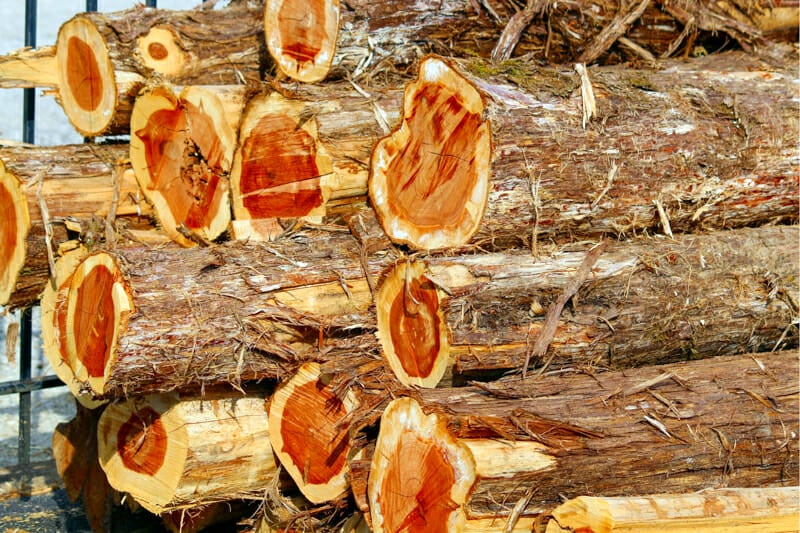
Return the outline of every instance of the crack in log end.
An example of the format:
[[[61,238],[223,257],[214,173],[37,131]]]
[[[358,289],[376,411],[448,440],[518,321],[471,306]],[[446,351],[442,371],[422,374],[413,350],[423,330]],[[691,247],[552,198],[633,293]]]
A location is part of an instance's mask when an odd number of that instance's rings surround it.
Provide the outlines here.
[[[4,163],[0,160],[0,306],[5,305],[9,300],[16,287],[19,274],[25,264],[27,252],[26,238],[30,228],[30,218],[27,202],[19,181],[15,175],[5,169]]]
[[[475,463],[471,452],[447,431],[445,423],[434,414],[426,415],[412,398],[400,398],[391,402],[383,413],[368,483],[369,505],[375,532],[427,531],[431,532],[460,531],[466,521],[463,506],[475,481]]]
[[[117,436],[118,453],[125,467],[134,472],[151,476],[155,476],[163,466],[166,456],[167,433],[160,419],[160,414],[149,406],[134,412],[128,420],[120,426]]]
[[[321,81],[328,73],[333,59],[338,33],[339,5],[338,0],[270,0],[267,4],[264,14],[265,20],[265,35],[269,50],[281,70],[290,77],[305,82]]]
[[[238,182],[238,190],[241,197],[243,212],[235,214],[237,219],[254,219],[307,216],[325,203],[320,183],[321,175],[327,172],[323,167],[327,159],[318,149],[315,137],[304,128],[299,126],[296,120],[283,114],[275,113],[262,116],[243,142],[240,153],[242,162]],[[321,162],[321,156],[326,160]]]
[[[69,88],[76,102],[83,110],[91,112],[96,111],[103,99],[103,81],[96,58],[92,49],[88,44],[76,36],[71,36],[68,41],[68,47],[66,67],[66,77]]]
[[[422,249],[452,246],[466,243],[478,229],[487,203],[491,160],[491,135],[489,122],[482,119],[484,105],[478,90],[441,59],[428,56],[420,65],[419,79],[407,86],[404,98],[404,115],[400,128],[380,142],[373,151],[370,179],[370,196],[384,228],[392,239]]]
[[[322,503],[339,497],[347,490],[349,483],[347,476],[349,469],[348,461],[351,450],[349,427],[342,422],[356,406],[355,396],[349,391],[342,397],[337,397],[336,392],[320,372],[320,366],[315,363],[305,363],[293,378],[277,390],[270,405],[269,420],[270,441],[280,460],[303,494],[314,503]]]
[[[397,264],[384,280],[375,298],[379,338],[384,355],[398,380],[408,386],[435,387],[444,375],[449,358],[448,328],[440,307],[439,295],[436,286],[425,274],[425,264],[420,262],[412,263],[402,262]]]

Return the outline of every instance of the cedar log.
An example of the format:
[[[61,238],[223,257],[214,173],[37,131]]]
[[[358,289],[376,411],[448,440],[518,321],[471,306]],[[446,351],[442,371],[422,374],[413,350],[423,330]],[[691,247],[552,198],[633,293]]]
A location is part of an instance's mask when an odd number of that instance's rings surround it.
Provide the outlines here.
[[[84,144],[51,147],[22,145],[0,147],[0,209],[3,219],[0,229],[2,248],[0,252],[0,304],[13,308],[29,306],[38,298],[50,274],[47,247],[51,245],[53,254],[67,238],[67,230],[78,233],[84,241],[90,243],[103,239],[104,220],[111,213],[116,217],[149,221],[150,208],[143,202],[129,163],[127,144]],[[46,237],[46,223],[53,232],[49,242]],[[44,203],[47,213],[44,217],[41,209]]]
[[[74,127],[83,135],[91,136],[128,133],[133,100],[148,78],[158,76],[177,85],[214,85],[259,82],[263,77],[266,58],[261,10],[241,5],[222,10],[198,9],[183,11],[171,11],[140,6],[114,13],[82,13],[69,20],[60,28],[56,44],[56,57],[58,72],[58,88],[61,104]]]
[[[99,460],[111,486],[122,492],[127,492],[146,509],[156,514],[234,499],[261,499],[265,489],[276,479],[277,469],[269,442],[266,403],[262,397],[250,396],[228,397],[206,393],[202,398],[182,398],[177,395],[159,395],[135,398],[107,406],[100,417],[97,430]]]
[[[477,387],[412,391],[426,412],[437,414],[460,444],[488,438],[532,441],[540,446],[535,458],[519,461],[510,444],[508,454],[497,453],[502,447],[470,448],[479,472],[465,507],[468,517],[497,517],[507,515],[514,503],[533,492],[523,514],[546,512],[565,498],[580,496],[631,496],[667,492],[684,493],[713,486],[732,487],[790,486],[796,483],[798,472],[798,413],[797,354],[792,351],[767,354],[750,354],[603,373],[561,372],[534,378],[506,380],[493,385],[491,394]],[[371,451],[368,445],[362,464],[351,464],[351,485],[362,512],[371,511],[365,494],[369,475],[371,485],[373,472],[363,467]],[[381,400],[389,401],[385,390],[362,394],[362,402],[380,410]],[[493,473],[480,474],[480,464],[493,465]],[[414,501],[414,491],[396,495]],[[427,470],[440,476],[447,468]],[[373,454],[385,456],[383,449],[376,448]],[[413,485],[426,487],[425,479]]]
[[[194,385],[278,378],[310,359],[322,362],[326,372],[381,381],[387,369],[381,362],[375,310],[370,286],[387,274],[399,258],[388,252],[363,257],[352,236],[330,231],[304,231],[271,245],[228,243],[209,248],[182,249],[123,246],[91,256],[99,271],[87,267],[80,276],[106,282],[91,288],[74,279],[54,307],[66,306],[66,346],[77,348],[65,358],[91,372],[78,374],[84,390],[99,398],[170,390]],[[676,240],[658,237],[609,244],[558,325],[547,356],[555,366],[611,366],[616,368],[798,345],[795,318],[800,290],[795,272],[798,226],[778,226],[679,236]],[[585,247],[577,246],[536,260],[525,252],[427,257],[424,278],[418,288],[436,292],[438,298],[417,298],[412,282],[412,297],[441,309],[444,319],[431,330],[446,328],[450,349],[447,383],[522,367],[529,349],[544,326],[543,309],[558,297],[583,261]],[[64,359],[62,353],[44,346],[54,367]],[[94,344],[87,336],[106,331],[105,342]],[[371,378],[356,370],[362,364],[377,371]],[[436,358],[437,349],[425,355]]]

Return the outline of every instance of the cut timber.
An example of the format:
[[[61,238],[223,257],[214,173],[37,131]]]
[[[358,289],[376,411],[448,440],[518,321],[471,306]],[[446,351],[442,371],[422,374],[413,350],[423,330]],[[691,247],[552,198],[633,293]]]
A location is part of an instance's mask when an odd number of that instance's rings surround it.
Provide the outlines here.
[[[331,159],[319,139],[316,119],[308,114],[308,103],[301,100],[291,100],[274,93],[253,98],[248,104],[239,132],[239,146],[236,152],[231,178],[235,239],[272,240],[283,231],[277,219],[302,217],[318,220],[326,211],[326,205],[331,193],[333,167]]]
[[[427,57],[420,63],[418,80],[407,86],[403,104],[403,119],[400,127],[376,146],[372,155],[369,184],[370,198],[384,229],[392,240],[419,249],[430,249],[452,247],[467,243],[477,230],[486,207],[491,171],[492,138],[490,124],[483,119],[484,103],[477,89],[441,58]]]
[[[158,514],[168,511],[232,499],[262,499],[265,488],[274,481],[277,469],[269,443],[266,404],[262,397],[246,397],[228,398],[208,395],[201,399],[179,398],[176,394],[143,397],[109,405],[100,418],[97,432],[100,463],[111,485],[117,490],[128,493],[147,510]]]
[[[398,380],[406,386],[436,387],[444,374],[449,362],[449,348],[448,329],[440,304],[440,291],[426,274],[424,262],[410,262],[404,261],[396,264],[383,281],[375,297],[378,335],[384,355]]]
[[[270,441],[281,464],[291,476],[304,496],[313,503],[322,503],[340,498],[348,489],[349,461],[352,457],[348,428],[343,422],[358,405],[355,395],[349,390],[341,396],[327,384],[331,377],[321,374],[319,365],[315,363],[304,363],[290,380],[280,385],[271,399],[269,409],[269,429]]]
[[[23,49],[0,56],[0,88],[32,88],[36,87],[49,88],[55,88],[58,84],[58,80],[54,46],[46,46],[34,49]]]
[[[228,177],[231,167],[236,140],[236,124],[230,124],[238,116],[244,100],[244,90],[225,90],[221,99],[212,88],[187,87],[177,95],[169,88],[159,86],[137,98],[132,114],[130,152],[132,167],[143,192],[153,205],[163,228],[172,239],[184,246],[213,240],[226,230],[230,221],[230,202]]]
[[[12,307],[24,307],[33,303],[39,296],[49,275],[48,246],[52,246],[53,253],[67,237],[67,228],[72,231],[78,230],[85,241],[92,242],[102,237],[102,222],[97,218],[110,216],[132,218],[149,214],[150,210],[142,201],[138,186],[127,161],[127,145],[104,145],[84,144],[49,147],[22,145],[0,147],[0,290],[0,304]],[[48,243],[46,233],[48,224],[52,234]],[[42,214],[42,205],[46,206],[46,214]]]
[[[421,403],[444,417],[454,434],[461,439],[489,430],[520,438],[536,439],[545,446],[540,453],[550,459],[524,474],[519,472],[510,477],[484,478],[471,494],[467,509],[471,515],[495,515],[498,511],[497,494],[503,494],[506,502],[516,502],[529,488],[536,487],[525,514],[543,511],[562,501],[561,497],[594,496],[632,496],[670,492],[682,493],[714,486],[741,487],[791,486],[796,483],[798,470],[796,434],[800,434],[796,351],[724,357],[594,374],[562,372],[523,380],[513,379],[471,388],[419,390]]]
[[[372,528],[376,533],[410,531],[423,531],[436,532],[459,531],[464,527],[465,517],[463,506],[476,479],[475,461],[470,450],[451,435],[444,420],[434,414],[426,415],[414,399],[400,398],[389,403],[381,417],[380,429],[370,470],[368,490]]]
[[[340,11],[339,0],[314,0],[310,1],[290,0],[267,0],[264,11],[264,30],[267,46],[279,69],[288,76],[302,82],[316,82],[325,79],[333,61],[339,30],[339,17]]]
[[[605,533],[636,531],[640,532],[709,533],[722,531],[734,533],[776,533],[796,530],[800,521],[800,510],[798,506],[800,495],[797,487],[773,488],[712,489],[690,494],[660,494],[643,497],[630,497],[608,498],[583,496],[567,501],[539,520],[535,533],[564,533],[581,531]]]
[[[129,316],[126,328],[118,333],[116,360],[93,394],[107,398],[207,384],[279,378],[309,359],[323,363],[323,372],[353,375],[354,365],[370,361],[378,372],[370,378],[385,381],[371,287],[400,258],[386,248],[362,259],[358,243],[347,233],[303,229],[275,243],[224,243],[212,247],[183,249],[120,245],[108,252],[125,271],[123,277],[137,312]],[[799,227],[775,226],[680,236],[674,240],[660,236],[608,243],[590,275],[561,317],[548,353],[553,367],[610,366],[617,368],[796,346],[798,337],[794,321],[800,289],[795,271]],[[439,299],[449,336],[451,361],[443,381],[461,380],[521,368],[544,323],[543,310],[558,298],[584,260],[589,245],[577,245],[534,258],[526,251],[427,257],[427,277],[448,295]]]
[[[70,422],[58,424],[53,435],[52,444],[53,456],[57,470],[64,484],[68,497],[71,501],[82,500],[86,517],[93,531],[108,531],[114,493],[98,461],[97,426],[102,409],[91,410],[79,405],[75,417]]]
[[[114,13],[84,13],[76,16],[60,27],[56,45],[59,96],[66,114],[75,128],[82,134],[88,136],[128,133],[130,114],[134,98],[148,77],[158,75],[172,83],[183,85],[234,84],[260,80],[265,65],[262,52],[263,28],[260,10],[244,7],[232,7],[222,10],[197,9],[188,11],[172,11],[140,7]]]
[[[461,85],[479,90],[485,97],[485,115],[491,125],[493,145],[489,200],[476,235],[469,241],[485,250],[524,245],[536,253],[538,242],[630,235],[644,231],[665,231],[667,220],[673,233],[705,228],[726,228],[797,219],[794,202],[798,189],[797,143],[787,132],[795,130],[796,118],[790,110],[798,92],[791,82],[794,51],[784,49],[782,58],[768,62],[740,53],[720,54],[685,62],[665,61],[661,70],[630,70],[619,68],[590,68],[599,116],[585,130],[579,76],[556,69],[544,69],[520,61],[494,66],[474,60],[462,62],[459,70],[471,80]],[[370,197],[390,236],[395,232],[384,215],[393,207],[374,175],[380,173],[382,143],[374,149]],[[407,208],[422,208],[427,191],[403,187],[408,178],[397,183],[394,195],[408,195]]]

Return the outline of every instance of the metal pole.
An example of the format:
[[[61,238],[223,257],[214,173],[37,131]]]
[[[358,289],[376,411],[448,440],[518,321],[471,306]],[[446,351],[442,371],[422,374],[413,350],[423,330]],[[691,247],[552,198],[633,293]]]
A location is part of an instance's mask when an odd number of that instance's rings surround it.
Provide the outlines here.
[[[145,4],[147,8],[148,7],[156,8],[157,6],[157,0],[146,0]]]
[[[97,0],[86,0],[86,4],[85,11],[88,12],[96,12],[98,9],[98,5]]]
[[[30,465],[31,419],[31,392],[21,392],[19,398],[18,465],[25,466]],[[32,345],[32,315],[30,307],[21,312],[20,349],[20,381],[29,381],[31,377]],[[35,89],[24,89],[23,100],[23,142],[33,144],[35,139]],[[37,11],[37,0],[26,0],[25,9],[25,31],[24,36],[25,46],[36,47]],[[23,472],[27,473],[22,486],[28,486],[30,481],[28,469],[23,468]]]

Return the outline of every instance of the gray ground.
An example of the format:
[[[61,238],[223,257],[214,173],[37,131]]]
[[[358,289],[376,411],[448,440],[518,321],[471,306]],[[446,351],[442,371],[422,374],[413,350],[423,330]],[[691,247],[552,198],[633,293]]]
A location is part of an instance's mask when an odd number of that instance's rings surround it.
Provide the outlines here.
[[[32,430],[33,438],[31,461],[43,461],[51,458],[50,444],[53,431],[57,423],[71,419],[74,414],[74,401],[65,388],[34,392],[32,400],[33,408]],[[74,131],[53,97],[39,95],[36,100],[36,120],[35,143],[45,145],[81,143],[83,138]],[[37,45],[54,44],[60,24],[85,8],[85,0],[38,0],[38,10]],[[25,2],[21,0],[0,0],[0,55],[24,47],[24,16]],[[18,399],[16,395],[0,397],[0,468],[16,465],[17,460]],[[0,90],[0,139],[22,141],[22,90],[5,90]],[[9,322],[18,320],[18,314],[3,317],[4,310],[0,307],[0,382],[17,379],[19,375],[18,354],[14,362],[7,360],[5,334]],[[34,353],[32,367],[34,376],[53,374],[46,359],[40,350],[38,316],[38,311],[34,315]],[[115,11],[133,6],[137,0],[98,0],[99,11]],[[170,9],[188,9],[198,4],[200,0],[158,0],[158,7]]]

